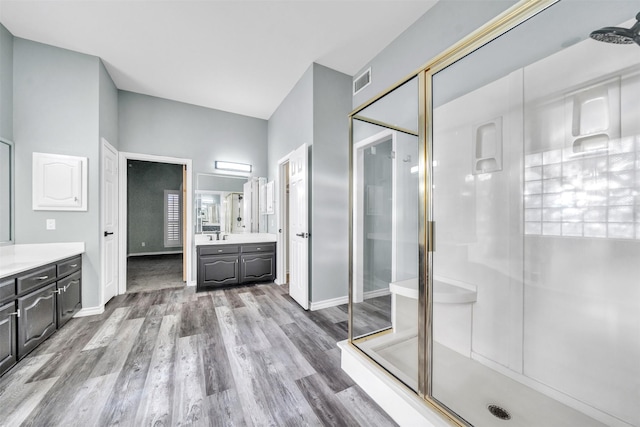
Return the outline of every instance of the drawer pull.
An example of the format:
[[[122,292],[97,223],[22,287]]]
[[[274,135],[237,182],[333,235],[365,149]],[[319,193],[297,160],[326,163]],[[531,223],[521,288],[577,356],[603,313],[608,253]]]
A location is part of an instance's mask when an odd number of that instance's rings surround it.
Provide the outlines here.
[[[224,251],[221,249],[218,250],[219,253]]]
[[[259,247],[257,247],[256,250],[261,250],[261,248]]]
[[[71,264],[70,267],[73,268],[77,267],[79,265],[77,264]]]
[[[8,313],[8,317],[9,316],[15,315],[18,318],[20,318],[20,310],[17,311],[12,313]]]
[[[66,292],[70,286],[71,287],[73,285],[79,284],[79,280],[73,280],[68,283],[68,284],[64,286],[63,291],[64,292]]]
[[[47,275],[43,275],[45,276],[41,276],[37,277],[37,280],[41,281],[44,280],[48,279],[50,277]]]

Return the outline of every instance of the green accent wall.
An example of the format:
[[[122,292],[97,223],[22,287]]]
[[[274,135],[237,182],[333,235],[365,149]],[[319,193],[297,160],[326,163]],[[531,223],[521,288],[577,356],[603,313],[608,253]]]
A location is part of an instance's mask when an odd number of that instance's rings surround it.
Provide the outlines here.
[[[127,255],[169,252],[182,252],[182,246],[164,247],[164,190],[180,190],[182,185],[182,165],[151,162],[145,161],[129,160],[127,175],[127,201],[128,217],[127,224],[128,234]]]

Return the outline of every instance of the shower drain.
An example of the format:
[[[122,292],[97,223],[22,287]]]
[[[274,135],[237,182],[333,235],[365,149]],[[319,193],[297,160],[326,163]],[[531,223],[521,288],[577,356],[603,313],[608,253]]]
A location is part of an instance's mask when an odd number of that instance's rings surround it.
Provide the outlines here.
[[[508,411],[501,407],[493,404],[487,406],[487,408],[492,415],[502,420],[510,420],[511,416]]]

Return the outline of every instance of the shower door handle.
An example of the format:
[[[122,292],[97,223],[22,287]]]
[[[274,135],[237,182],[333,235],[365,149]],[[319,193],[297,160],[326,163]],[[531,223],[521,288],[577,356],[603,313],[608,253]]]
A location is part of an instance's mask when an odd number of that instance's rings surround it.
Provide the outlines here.
[[[428,226],[427,247],[427,251],[430,252],[435,252],[435,221],[428,221]]]

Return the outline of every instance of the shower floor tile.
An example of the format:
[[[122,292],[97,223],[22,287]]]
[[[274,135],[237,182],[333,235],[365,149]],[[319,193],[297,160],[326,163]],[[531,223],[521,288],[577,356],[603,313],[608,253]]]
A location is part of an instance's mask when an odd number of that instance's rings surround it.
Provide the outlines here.
[[[528,386],[506,376],[477,361],[466,357],[436,342],[434,346],[434,360],[433,397],[474,425],[491,426],[504,426],[504,421],[491,414],[487,407],[493,404],[505,409],[510,415],[509,426],[556,425],[578,425],[582,427],[600,427],[606,425]],[[418,371],[418,340],[415,332],[400,334],[388,334],[365,342],[359,345],[366,353],[406,384],[415,390],[417,385]]]

